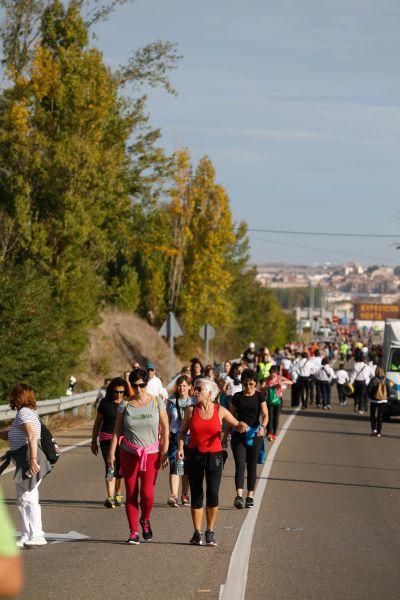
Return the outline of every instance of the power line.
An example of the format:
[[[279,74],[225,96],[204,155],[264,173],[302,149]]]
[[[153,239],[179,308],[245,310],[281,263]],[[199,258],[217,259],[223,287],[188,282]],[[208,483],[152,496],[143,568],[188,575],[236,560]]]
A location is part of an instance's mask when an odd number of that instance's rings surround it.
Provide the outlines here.
[[[375,261],[382,261],[384,264],[389,262],[397,265],[399,260],[380,257],[374,256],[352,252],[346,252],[344,251],[326,248],[323,248],[293,243],[274,240],[270,240],[263,238],[253,238],[253,242],[254,241],[262,242],[274,245],[278,245],[290,248],[298,248],[315,251],[323,253],[334,254],[339,254],[345,256],[350,260],[350,257],[353,257],[353,260],[364,258],[371,259]]]
[[[262,229],[258,229],[248,228],[248,232],[267,233],[277,234],[300,235],[314,236],[345,237],[350,237],[373,238],[382,238],[399,239],[400,233],[397,235],[384,234],[362,233],[349,233],[327,232],[315,232],[280,230]]]

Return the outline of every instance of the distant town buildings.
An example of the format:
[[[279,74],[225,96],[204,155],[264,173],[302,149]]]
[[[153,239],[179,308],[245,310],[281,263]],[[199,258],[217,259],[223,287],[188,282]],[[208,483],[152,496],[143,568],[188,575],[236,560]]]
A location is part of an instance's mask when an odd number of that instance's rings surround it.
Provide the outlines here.
[[[314,300],[310,301],[313,316],[317,314],[321,319],[343,318],[347,320],[354,318],[354,305],[363,302],[372,302],[376,304],[400,304],[400,266],[395,268],[381,265],[365,267],[357,262],[340,265],[325,264],[312,266],[306,265],[292,265],[271,263],[257,266],[257,279],[264,286],[270,288],[280,288],[307,287],[311,288],[320,287],[323,291],[323,306],[314,306]],[[297,308],[296,313],[297,320],[304,319],[307,314],[312,318],[310,310]],[[314,298],[314,294],[310,292],[310,298]]]

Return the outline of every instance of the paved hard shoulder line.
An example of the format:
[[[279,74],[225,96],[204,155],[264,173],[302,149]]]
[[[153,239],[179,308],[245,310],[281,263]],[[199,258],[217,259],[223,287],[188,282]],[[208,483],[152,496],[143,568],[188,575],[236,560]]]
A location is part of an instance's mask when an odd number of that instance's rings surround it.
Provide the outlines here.
[[[244,600],[245,597],[248,573],[248,567],[253,537],[256,523],[262,500],[276,453],[299,409],[296,409],[288,418],[282,428],[278,439],[275,441],[271,450],[268,454],[268,458],[260,474],[260,476],[254,497],[255,503],[255,508],[248,511],[238,536],[230,561],[226,583],[222,585],[220,589],[219,600]]]
[[[69,451],[81,446],[83,446],[90,443],[91,441],[91,437],[80,442],[66,447],[61,449],[61,454]],[[11,466],[4,470],[3,474],[2,475],[13,472],[15,470],[15,466]]]

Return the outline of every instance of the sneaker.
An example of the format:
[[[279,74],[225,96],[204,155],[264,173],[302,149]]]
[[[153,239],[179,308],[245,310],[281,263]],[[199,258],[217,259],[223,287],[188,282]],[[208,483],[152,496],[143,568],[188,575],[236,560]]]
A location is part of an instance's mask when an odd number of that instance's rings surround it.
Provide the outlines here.
[[[117,494],[114,496],[114,500],[115,506],[123,506],[123,498],[121,494]]]
[[[46,539],[43,537],[39,537],[35,538],[32,538],[24,542],[24,547],[27,548],[32,548],[46,545],[47,543]]]
[[[172,495],[168,498],[167,503],[169,506],[178,508],[179,506],[177,498],[177,496]]]
[[[181,502],[182,506],[190,506],[190,500],[188,495],[182,495],[181,498]]]
[[[363,410],[359,410],[358,412],[361,416],[362,414],[363,416],[364,412]]]
[[[331,410],[332,408],[330,404],[328,404],[327,407],[328,410]]]
[[[371,436],[376,436],[377,434],[377,430],[374,430],[371,432]]]
[[[23,536],[16,542],[16,546],[19,548],[23,548],[25,543],[26,542],[30,539],[29,538],[25,536]]]
[[[268,434],[267,436],[267,440],[269,441],[273,441],[273,434]]]
[[[272,441],[275,441],[277,438],[277,434],[273,434],[272,437]]]
[[[203,543],[202,534],[200,531],[196,530],[195,530],[192,537],[189,542],[190,544],[195,545],[202,545]]]
[[[376,435],[377,438],[380,438],[381,436],[380,432],[379,434],[378,432]]]
[[[247,497],[245,503],[245,507],[248,508],[254,508],[254,501],[253,497]]]
[[[128,544],[134,545],[138,545],[140,544],[140,540],[138,532],[132,531],[131,530],[129,537],[127,541]]]
[[[236,496],[235,500],[234,501],[234,506],[238,509],[242,509],[244,505],[243,498],[240,496]]]
[[[216,546],[217,544],[215,538],[215,534],[213,530],[211,530],[207,529],[205,532],[205,537],[206,545],[212,546]]]
[[[107,508],[113,509],[115,508],[115,504],[114,499],[113,497],[108,497],[104,502],[104,506]]]
[[[140,519],[140,523],[142,527],[142,536],[145,541],[150,541],[153,537],[153,533],[150,524],[150,520]]]

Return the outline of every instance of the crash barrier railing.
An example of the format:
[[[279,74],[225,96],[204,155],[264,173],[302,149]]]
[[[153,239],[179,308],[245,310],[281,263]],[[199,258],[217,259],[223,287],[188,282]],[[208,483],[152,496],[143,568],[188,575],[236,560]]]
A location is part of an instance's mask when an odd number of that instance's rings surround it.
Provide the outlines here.
[[[65,411],[73,410],[72,411],[73,416],[78,416],[78,411],[79,407],[86,406],[86,418],[90,419],[92,415],[92,407],[96,400],[99,390],[93,390],[93,391],[61,397],[56,399],[45,400],[37,402],[37,411],[40,416],[43,416],[46,422],[48,415],[57,414],[63,416]],[[0,405],[0,422],[9,421],[13,420],[16,414],[16,411],[10,409],[9,405]]]

